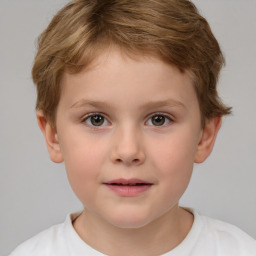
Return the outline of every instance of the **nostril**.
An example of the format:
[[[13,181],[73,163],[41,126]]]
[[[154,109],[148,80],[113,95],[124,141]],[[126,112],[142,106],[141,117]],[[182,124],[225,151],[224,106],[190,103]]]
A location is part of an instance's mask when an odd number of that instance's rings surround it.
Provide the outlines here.
[[[138,159],[138,158],[127,161],[123,160],[119,158],[118,157],[115,161],[117,162],[115,163],[128,163],[129,162],[131,164],[136,164],[140,163],[140,159]]]

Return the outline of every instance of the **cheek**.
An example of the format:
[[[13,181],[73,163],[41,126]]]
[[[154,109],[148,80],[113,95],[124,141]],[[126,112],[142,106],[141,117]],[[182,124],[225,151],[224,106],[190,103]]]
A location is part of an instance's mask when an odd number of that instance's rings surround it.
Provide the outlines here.
[[[157,150],[154,160],[155,167],[158,172],[159,183],[162,185],[159,188],[159,194],[163,195],[159,199],[159,203],[166,205],[166,210],[172,207],[178,202],[185,191],[190,181],[193,169],[193,159],[191,156],[192,150],[183,146],[180,140],[178,141],[173,140],[171,141],[165,141],[164,146]]]
[[[157,165],[160,165],[160,169],[164,172],[165,172],[169,173],[173,171],[174,172],[178,170],[180,171],[188,169],[192,166],[194,161],[195,149],[189,145],[186,145],[186,143],[182,143],[182,140],[172,140],[170,141],[164,141],[161,146],[161,144],[156,147],[152,153],[152,158]]]
[[[106,156],[105,152],[104,147],[99,147],[99,145],[89,140],[86,141],[86,143],[81,140],[75,140],[73,137],[72,141],[67,141],[63,147],[63,153],[64,161],[69,182],[74,191],[81,200],[84,195],[94,191],[93,183],[100,183],[100,175],[103,163]],[[64,146],[69,145],[69,147]]]
[[[175,136],[171,136],[158,141],[155,147],[151,147],[151,159],[162,180],[166,181],[166,183],[173,184],[177,187],[187,185],[190,179],[192,173],[194,161],[194,156],[196,151],[197,145],[196,141],[190,132],[181,132],[180,134],[176,133]]]

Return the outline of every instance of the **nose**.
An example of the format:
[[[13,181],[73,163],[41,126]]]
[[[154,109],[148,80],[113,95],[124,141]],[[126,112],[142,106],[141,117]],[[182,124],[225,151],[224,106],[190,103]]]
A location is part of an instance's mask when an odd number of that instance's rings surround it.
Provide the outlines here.
[[[143,139],[139,131],[138,131],[134,128],[130,128],[126,127],[125,129],[120,129],[116,131],[113,139],[113,145],[111,153],[111,161],[116,164],[123,164],[127,166],[135,166],[143,164],[145,160],[145,154],[143,144]]]

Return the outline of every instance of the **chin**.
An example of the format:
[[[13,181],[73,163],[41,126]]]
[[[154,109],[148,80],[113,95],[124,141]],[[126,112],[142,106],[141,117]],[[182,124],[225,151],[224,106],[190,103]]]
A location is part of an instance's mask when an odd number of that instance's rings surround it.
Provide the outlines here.
[[[134,214],[130,213],[131,214],[125,213],[127,214],[121,214],[117,216],[113,216],[109,219],[107,221],[114,226],[119,228],[126,229],[137,229],[142,228],[148,225],[153,219],[148,216],[142,215],[144,214],[139,215],[138,213]]]

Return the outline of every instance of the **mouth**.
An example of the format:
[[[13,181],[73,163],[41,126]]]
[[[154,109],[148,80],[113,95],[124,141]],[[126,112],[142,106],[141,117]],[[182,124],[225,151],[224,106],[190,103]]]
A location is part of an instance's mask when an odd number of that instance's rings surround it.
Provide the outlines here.
[[[149,190],[153,184],[153,183],[137,179],[116,179],[118,180],[113,180],[108,182],[102,183],[105,185],[112,191],[119,195],[120,196],[128,197],[132,197],[140,195],[140,194]]]
[[[152,183],[138,179],[115,179],[117,180],[112,180],[104,183],[104,184],[120,186],[134,186],[149,185],[153,185],[153,183]]]

